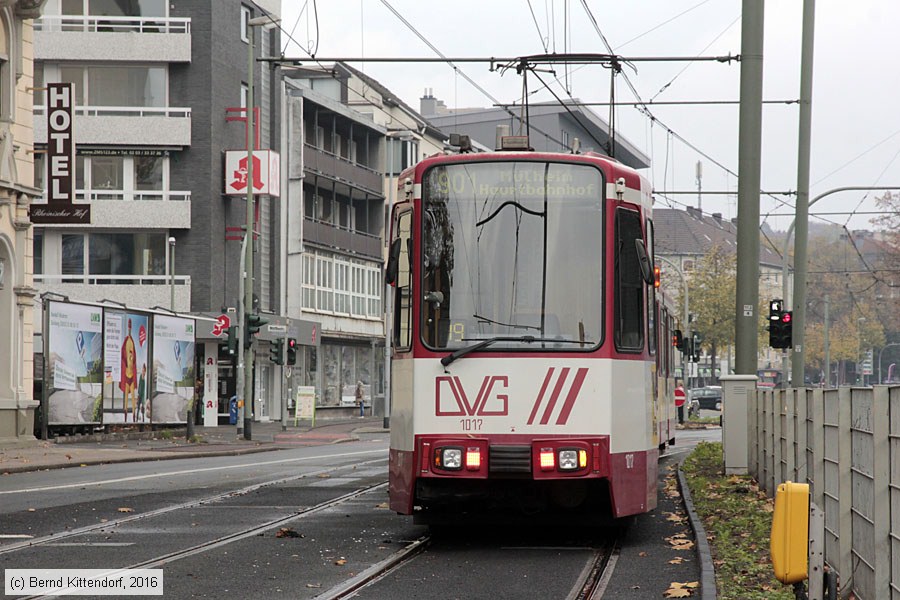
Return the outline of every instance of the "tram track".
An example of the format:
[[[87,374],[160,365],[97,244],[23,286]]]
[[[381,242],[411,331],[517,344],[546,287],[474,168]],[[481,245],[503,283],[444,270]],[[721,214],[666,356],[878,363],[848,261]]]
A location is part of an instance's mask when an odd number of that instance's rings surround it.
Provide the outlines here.
[[[126,571],[134,569],[153,569],[160,568],[175,561],[187,558],[258,535],[270,530],[333,508],[360,497],[384,489],[388,483],[384,481],[372,485],[366,486],[299,511],[293,514],[272,519],[198,544],[126,566],[110,570],[102,574],[103,577],[113,577]],[[40,594],[24,597],[20,600],[30,600],[52,598],[59,597],[53,594],[49,595]]]
[[[327,468],[296,475],[269,480],[185,502],[103,522],[23,541],[0,546],[0,555],[7,554],[44,545],[57,543],[63,540],[113,528],[178,511],[205,505],[249,494],[263,488],[288,483],[302,479],[326,476],[339,472],[384,462],[384,457],[364,462]],[[300,515],[307,511],[302,511],[290,516]],[[306,510],[314,510],[316,506]]]

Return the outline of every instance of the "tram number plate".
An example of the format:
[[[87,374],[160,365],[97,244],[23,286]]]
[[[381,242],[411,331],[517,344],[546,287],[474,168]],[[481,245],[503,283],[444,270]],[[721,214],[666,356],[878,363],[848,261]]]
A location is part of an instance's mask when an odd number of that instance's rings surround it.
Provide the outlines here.
[[[463,431],[481,431],[483,423],[483,419],[479,418],[465,418],[460,420],[461,425]]]

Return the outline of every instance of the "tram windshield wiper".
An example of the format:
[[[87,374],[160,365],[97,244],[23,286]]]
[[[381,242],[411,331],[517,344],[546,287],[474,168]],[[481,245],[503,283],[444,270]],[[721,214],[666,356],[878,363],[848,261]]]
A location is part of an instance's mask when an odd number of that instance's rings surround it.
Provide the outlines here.
[[[531,343],[562,343],[583,344],[584,342],[580,340],[570,340],[557,338],[537,337],[529,335],[521,336],[499,336],[483,339],[474,344],[460,348],[454,351],[441,359],[441,364],[446,367],[457,359],[495,343],[507,341]]]

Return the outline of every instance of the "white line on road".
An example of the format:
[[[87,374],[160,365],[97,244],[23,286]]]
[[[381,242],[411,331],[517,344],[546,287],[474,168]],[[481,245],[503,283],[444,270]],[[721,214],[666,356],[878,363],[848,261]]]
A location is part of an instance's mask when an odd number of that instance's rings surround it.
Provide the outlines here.
[[[96,486],[180,475],[184,475],[225,470],[242,469],[250,467],[258,467],[295,462],[307,461],[326,458],[337,458],[382,453],[386,450],[370,450],[365,451],[335,454],[321,455],[306,457],[265,461],[235,465],[192,469],[112,479],[51,486],[47,486],[0,491],[0,495],[48,491]]]
[[[0,534],[0,539],[31,539],[35,536],[26,534]]]

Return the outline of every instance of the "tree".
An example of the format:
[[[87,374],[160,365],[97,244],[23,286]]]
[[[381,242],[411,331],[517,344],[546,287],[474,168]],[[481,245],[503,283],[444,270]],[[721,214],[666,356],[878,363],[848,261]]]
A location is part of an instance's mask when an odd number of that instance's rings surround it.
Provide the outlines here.
[[[709,351],[714,376],[716,363],[717,350],[734,344],[735,326],[736,268],[736,255],[717,245],[713,245],[698,262],[688,281],[690,300],[690,311],[694,316],[691,330],[700,332],[702,336],[701,347]]]

